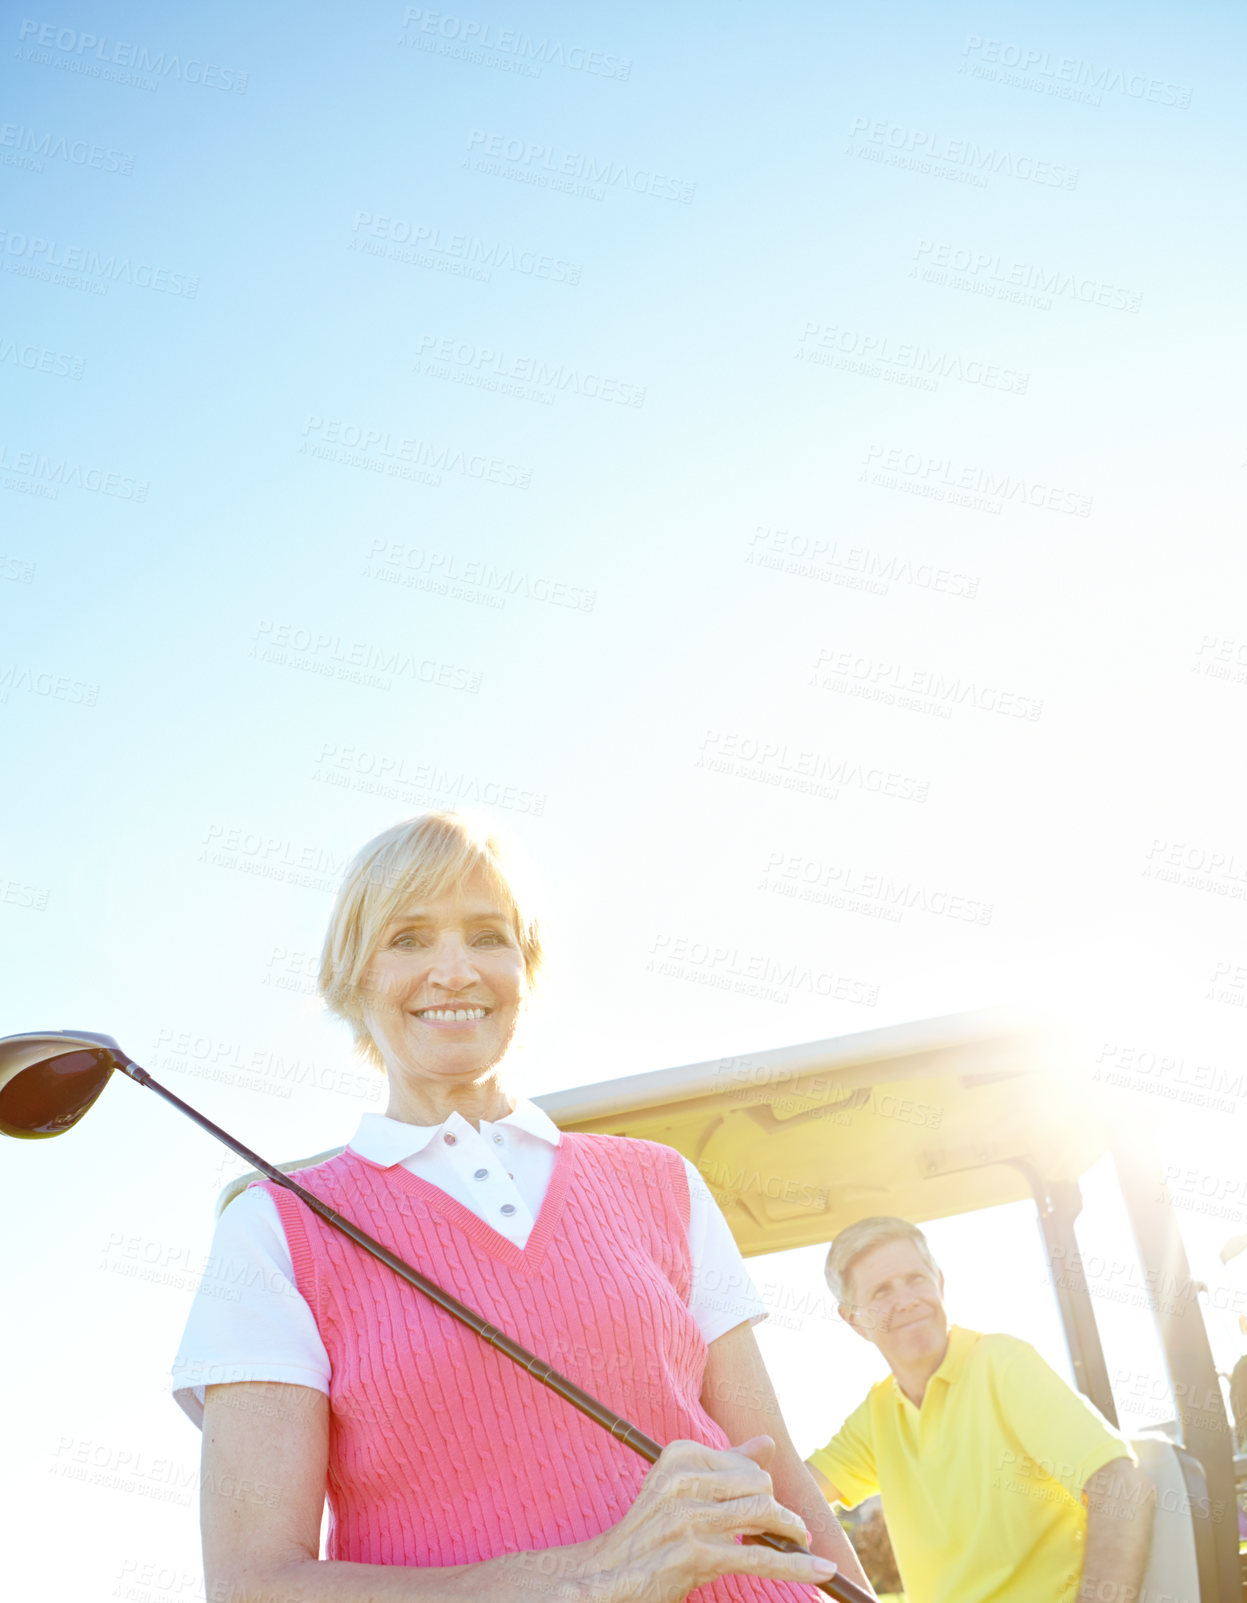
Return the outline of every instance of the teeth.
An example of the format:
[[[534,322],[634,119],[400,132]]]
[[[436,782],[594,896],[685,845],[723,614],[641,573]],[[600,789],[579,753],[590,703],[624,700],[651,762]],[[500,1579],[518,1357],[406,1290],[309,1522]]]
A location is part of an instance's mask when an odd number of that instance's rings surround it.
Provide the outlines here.
[[[481,1019],[486,1016],[486,1010],[482,1008],[470,1009],[428,1009],[421,1012],[419,1016],[426,1019],[457,1022]]]

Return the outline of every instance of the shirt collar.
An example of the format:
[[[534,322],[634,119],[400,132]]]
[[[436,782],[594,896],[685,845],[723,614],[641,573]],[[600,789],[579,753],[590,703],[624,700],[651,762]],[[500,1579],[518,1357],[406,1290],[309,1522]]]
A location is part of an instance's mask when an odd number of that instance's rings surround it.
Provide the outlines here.
[[[964,1328],[953,1325],[949,1327],[948,1347],[940,1365],[931,1380],[941,1380],[950,1385],[955,1384],[963,1371],[972,1349],[977,1341],[977,1333]]]
[[[950,1386],[956,1383],[963,1371],[970,1354],[978,1339],[978,1332],[950,1324],[948,1332],[948,1344],[943,1358],[937,1369],[930,1377],[927,1384],[927,1391],[938,1380]],[[892,1383],[895,1397],[899,1403],[912,1405],[893,1376]]]
[[[374,1112],[361,1115],[356,1131],[348,1143],[350,1149],[370,1162],[389,1167],[425,1150],[438,1135],[447,1132],[471,1131],[473,1127],[456,1112],[452,1112],[443,1123],[435,1126],[410,1124]],[[498,1129],[524,1133],[557,1147],[561,1140],[561,1131],[543,1110],[526,1098],[518,1098],[512,1112],[496,1122],[481,1121],[481,1130]]]

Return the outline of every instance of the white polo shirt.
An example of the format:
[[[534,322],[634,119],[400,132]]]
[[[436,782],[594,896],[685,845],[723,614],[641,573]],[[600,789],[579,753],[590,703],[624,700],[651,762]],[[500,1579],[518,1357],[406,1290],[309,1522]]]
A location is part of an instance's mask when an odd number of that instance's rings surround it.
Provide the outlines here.
[[[218,1221],[207,1264],[189,1314],[172,1373],[173,1396],[194,1423],[202,1429],[204,1386],[260,1379],[302,1385],[329,1393],[330,1364],[312,1312],[296,1287],[288,1245],[275,1204],[267,1192],[255,1186],[234,1199]],[[438,1126],[419,1126],[372,1113],[363,1114],[348,1147],[365,1159],[389,1167],[396,1164],[441,1189],[514,1244],[524,1247],[544,1201],[562,1132],[536,1104],[521,1098],[511,1113],[495,1123],[481,1120],[479,1131],[455,1111]],[[707,1344],[744,1321],[755,1323],[767,1314],[724,1217],[695,1167],[685,1159],[690,1191],[689,1245],[692,1269],[689,1307]]]

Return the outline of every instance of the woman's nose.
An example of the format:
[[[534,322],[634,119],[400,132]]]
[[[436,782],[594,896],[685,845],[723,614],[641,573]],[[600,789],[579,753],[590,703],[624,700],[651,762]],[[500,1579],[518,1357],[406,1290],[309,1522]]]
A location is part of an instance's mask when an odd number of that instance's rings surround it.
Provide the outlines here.
[[[431,979],[449,989],[461,989],[471,984],[478,975],[468,948],[461,940],[449,938],[438,943],[434,951],[430,974]]]

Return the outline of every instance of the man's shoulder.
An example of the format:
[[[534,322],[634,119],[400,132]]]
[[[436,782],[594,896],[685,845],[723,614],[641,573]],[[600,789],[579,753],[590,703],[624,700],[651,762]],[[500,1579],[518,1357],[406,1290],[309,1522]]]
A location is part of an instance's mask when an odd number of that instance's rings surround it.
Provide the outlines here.
[[[954,1339],[959,1336],[963,1344],[966,1365],[982,1372],[1015,1371],[1046,1363],[1032,1344],[1014,1335],[1002,1332],[979,1332],[960,1328],[954,1332]]]
[[[1035,1389],[1046,1394],[1053,1380],[1061,1380],[1060,1375],[1031,1343],[1014,1335],[1001,1332],[962,1332],[963,1356],[960,1369],[970,1391],[989,1394],[1008,1413],[1014,1404]]]
[[[898,1397],[898,1387],[894,1376],[890,1372],[871,1385],[865,1396],[848,1418],[865,1420],[871,1417],[872,1411],[878,1407],[891,1404]]]
[[[1000,1332],[980,1332],[964,1331],[974,1342],[973,1351],[984,1358],[1002,1359],[1023,1357],[1027,1355],[1036,1355],[1036,1349],[1027,1341],[1010,1333]]]

